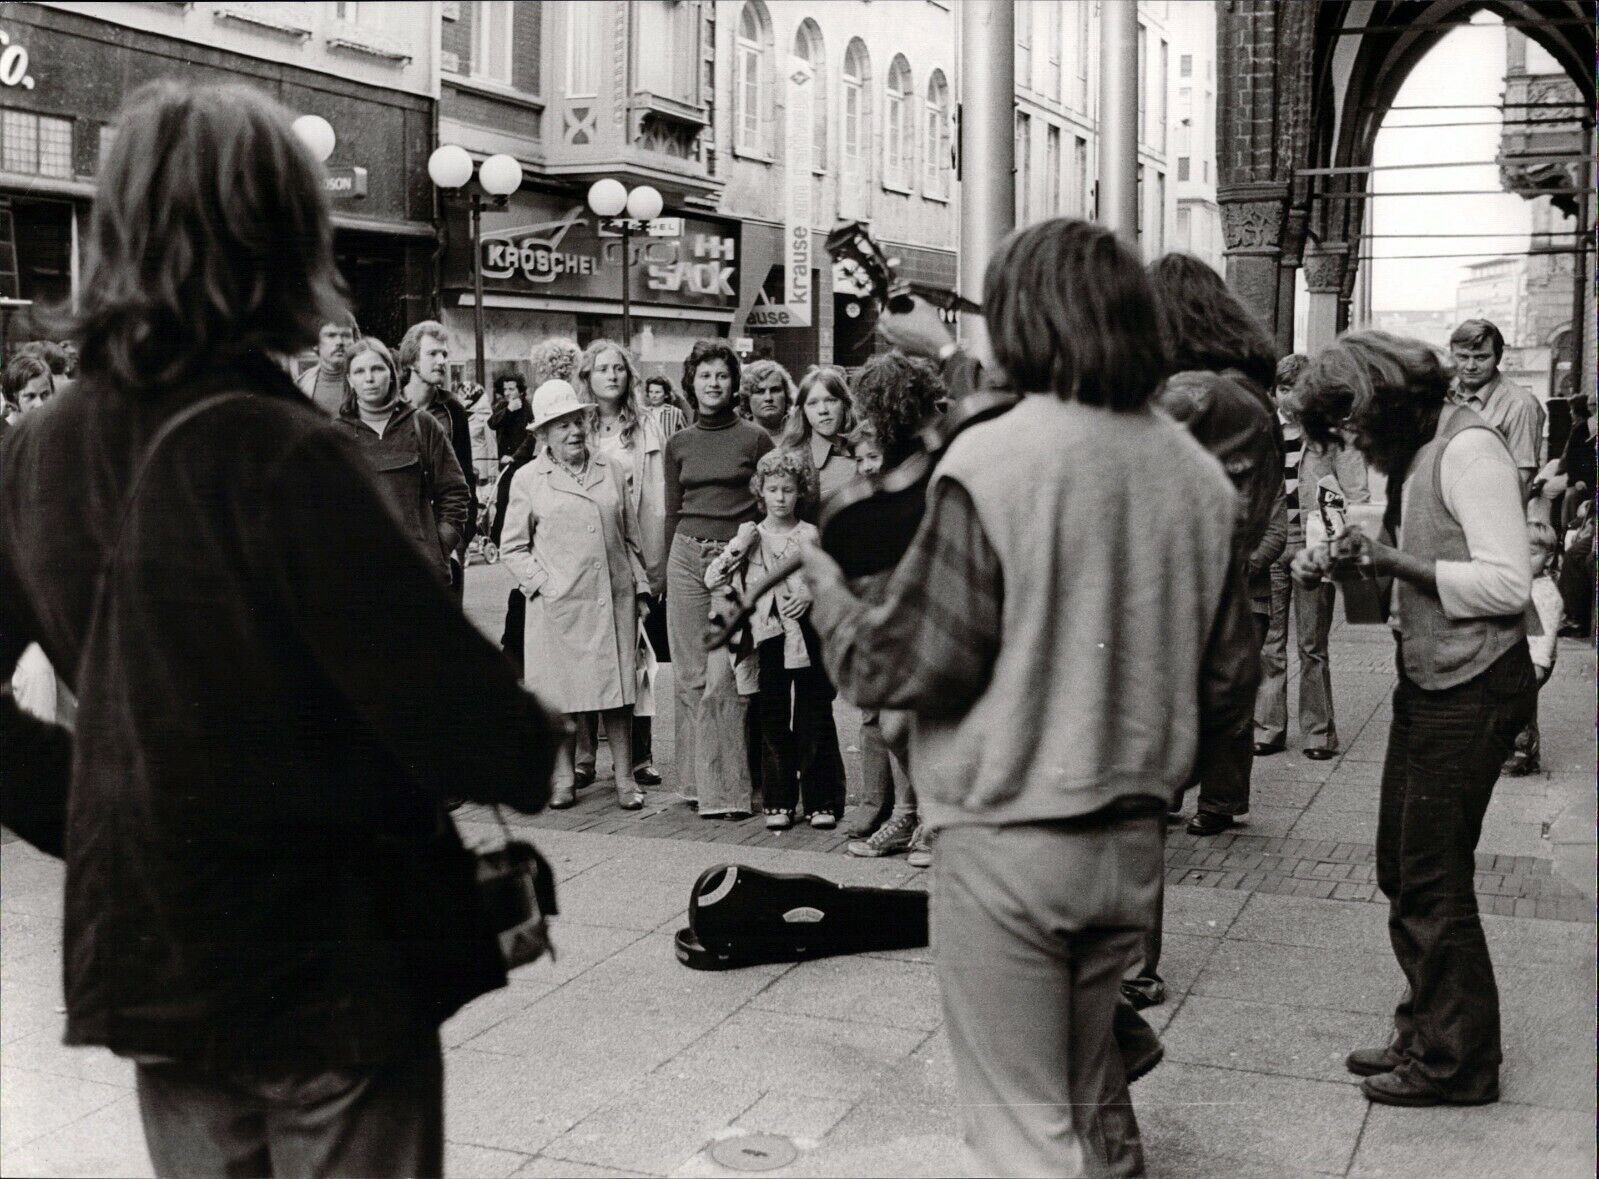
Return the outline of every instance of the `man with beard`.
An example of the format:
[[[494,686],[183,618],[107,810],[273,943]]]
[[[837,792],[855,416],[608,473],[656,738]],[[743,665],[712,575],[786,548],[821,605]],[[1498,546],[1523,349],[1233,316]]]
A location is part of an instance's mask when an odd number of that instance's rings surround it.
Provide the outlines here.
[[[350,350],[357,335],[354,320],[342,319],[321,324],[317,346],[317,364],[300,376],[297,381],[298,389],[330,416],[336,416],[347,394],[346,374]]]

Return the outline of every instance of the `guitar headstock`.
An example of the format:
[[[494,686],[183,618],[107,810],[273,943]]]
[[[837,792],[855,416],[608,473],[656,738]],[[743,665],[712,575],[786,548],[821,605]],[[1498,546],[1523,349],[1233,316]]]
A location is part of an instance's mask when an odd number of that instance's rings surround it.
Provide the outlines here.
[[[897,312],[908,311],[911,305],[910,294],[924,299],[945,312],[981,313],[981,307],[951,290],[922,283],[902,281],[898,273],[897,259],[890,259],[872,237],[866,226],[858,221],[847,221],[839,224],[828,236],[825,247],[835,263],[835,290],[840,290],[840,279],[855,286],[852,293],[871,298],[881,307]]]

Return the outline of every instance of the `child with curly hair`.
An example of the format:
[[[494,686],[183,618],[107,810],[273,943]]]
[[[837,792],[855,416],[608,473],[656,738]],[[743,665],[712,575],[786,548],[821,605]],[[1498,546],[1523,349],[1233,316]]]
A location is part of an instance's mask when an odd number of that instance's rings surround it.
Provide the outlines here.
[[[808,620],[810,598],[797,574],[759,598],[749,621],[756,669],[755,706],[760,754],[760,783],[767,828],[782,830],[791,826],[797,813],[806,813],[813,828],[834,828],[844,804],[844,770],[831,708],[836,693],[823,668],[817,637]],[[760,459],[750,487],[762,504],[764,518],[758,523],[746,523],[706,572],[706,586],[712,590],[739,580],[752,585],[819,535],[815,526],[800,519],[809,481],[804,456],[790,450],[773,450]]]

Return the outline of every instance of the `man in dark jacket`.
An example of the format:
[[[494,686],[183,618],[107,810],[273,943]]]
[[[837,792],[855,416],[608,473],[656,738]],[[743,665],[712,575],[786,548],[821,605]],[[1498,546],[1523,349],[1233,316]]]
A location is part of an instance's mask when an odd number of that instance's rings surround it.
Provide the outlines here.
[[[473,866],[443,808],[450,795],[532,811],[545,803],[554,746],[545,716],[500,655],[474,631],[382,500],[357,451],[269,359],[305,345],[338,302],[327,207],[320,172],[273,100],[246,86],[194,87],[163,79],[133,96],[102,172],[78,325],[83,379],[0,440],[0,667],[36,640],[80,698],[76,735],[28,721],[0,697],[0,821],[66,863],[64,930],[66,1040],[135,1059],[145,1133],[158,1174],[440,1175],[442,1166],[441,1022],[470,999],[506,982],[502,956],[477,900]]]
[[[404,378],[402,397],[419,410],[429,412],[446,431],[462,473],[475,472],[467,411],[448,391],[449,338],[443,325],[427,319],[411,326],[399,345],[397,358]],[[478,506],[476,479],[468,476],[467,483],[471,501],[467,524],[451,566],[451,583],[459,599],[464,591],[464,568],[466,551],[475,534]]]

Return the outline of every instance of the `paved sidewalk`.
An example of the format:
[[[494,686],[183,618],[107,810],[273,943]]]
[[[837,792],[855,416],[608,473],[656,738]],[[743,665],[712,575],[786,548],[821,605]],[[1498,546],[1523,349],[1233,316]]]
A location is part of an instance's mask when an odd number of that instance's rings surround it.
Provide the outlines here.
[[[1594,1175],[1595,961],[1591,818],[1594,788],[1594,656],[1584,644],[1562,643],[1561,664],[1541,701],[1547,774],[1501,782],[1483,830],[1478,880],[1503,1003],[1505,1057],[1500,1104],[1474,1109],[1404,1110],[1367,1105],[1340,1063],[1349,1047],[1381,1041],[1400,982],[1370,877],[1378,773],[1386,732],[1391,650],[1379,632],[1339,630],[1332,652],[1343,757],[1320,764],[1290,752],[1259,761],[1248,825],[1209,842],[1175,834],[1168,849],[1167,1003],[1150,1013],[1167,1041],[1168,1061],[1133,1089],[1152,1174],[1173,1177],[1586,1177]],[[720,1139],[761,1132],[785,1137],[799,1155],[774,1175],[945,1175],[956,1171],[955,1098],[928,952],[906,951],[703,975],[678,966],[670,946],[693,880],[707,865],[727,861],[824,875],[840,882],[925,888],[927,878],[898,859],[858,862],[840,854],[837,834],[700,820],[663,788],[640,813],[619,813],[601,784],[573,811],[519,819],[562,876],[557,960],[521,969],[509,987],[480,999],[447,1024],[449,1175],[731,1175],[706,1153]],[[0,851],[0,1173],[8,1175],[148,1175],[129,1066],[104,1053],[60,1047],[60,866],[13,839]],[[662,718],[656,751],[670,783],[670,718]],[[855,744],[853,710],[840,706],[841,738]]]

